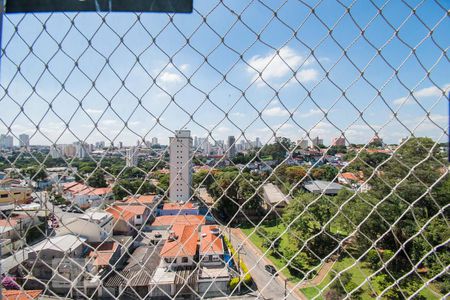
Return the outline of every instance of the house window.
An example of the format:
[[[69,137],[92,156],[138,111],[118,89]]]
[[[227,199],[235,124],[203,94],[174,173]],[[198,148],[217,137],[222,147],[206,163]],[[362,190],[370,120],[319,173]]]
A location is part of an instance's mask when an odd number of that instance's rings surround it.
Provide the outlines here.
[[[182,263],[187,263],[188,262],[188,258],[186,257],[182,257]]]
[[[173,259],[171,258],[164,258],[164,261],[167,263],[172,263],[173,261]]]

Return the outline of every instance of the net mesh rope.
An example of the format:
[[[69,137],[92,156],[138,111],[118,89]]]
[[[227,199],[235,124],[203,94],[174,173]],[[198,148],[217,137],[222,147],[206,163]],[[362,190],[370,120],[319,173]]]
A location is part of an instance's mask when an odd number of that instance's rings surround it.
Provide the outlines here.
[[[5,143],[7,136],[2,136],[1,169],[5,174],[1,186],[5,198],[16,197],[14,189],[29,189],[35,200],[36,207],[15,203],[13,209],[2,209],[2,292],[39,290],[48,297],[83,299],[114,299],[244,297],[296,299],[445,299],[450,291],[448,244],[450,236],[448,213],[450,190],[445,142],[448,138],[445,113],[448,90],[448,50],[449,6],[445,1],[246,1],[195,1],[193,14],[81,13],[6,14],[3,21],[0,132],[22,141],[21,133],[28,133],[28,141],[11,151]],[[180,174],[194,165],[195,171],[189,201],[199,203],[202,211],[194,218],[180,208],[166,225],[156,224],[164,204],[171,202],[169,192],[176,184],[164,172],[173,167]],[[194,135],[207,139],[225,152],[211,157],[204,140],[194,143],[189,159],[175,167],[169,159],[169,147],[148,147],[150,138],[159,135],[161,144],[169,144],[168,137],[175,137],[180,129],[190,129]],[[212,236],[209,247],[218,241],[224,250],[214,264],[198,251],[207,235],[205,223],[221,230]],[[285,195],[283,207],[269,204],[265,194],[271,183]],[[99,215],[105,211],[114,216],[99,238],[92,238]],[[344,138],[345,149],[318,140],[318,135]],[[171,242],[180,245],[169,260],[162,252]],[[110,193],[91,187],[106,177]],[[384,136],[397,140],[405,136],[397,145],[386,145],[377,138]],[[91,142],[104,140],[101,151],[91,151]],[[240,144],[254,145],[241,154],[235,153]],[[78,181],[86,189],[77,191],[67,188]],[[161,233],[162,242],[150,243],[156,232]],[[46,187],[51,172],[60,172]],[[76,208],[79,200],[91,208]],[[313,143],[314,147],[305,150],[304,142]],[[337,195],[329,194],[341,182]],[[261,135],[261,145],[252,140]],[[179,223],[185,226],[177,237]],[[196,254],[188,249],[193,242]]]

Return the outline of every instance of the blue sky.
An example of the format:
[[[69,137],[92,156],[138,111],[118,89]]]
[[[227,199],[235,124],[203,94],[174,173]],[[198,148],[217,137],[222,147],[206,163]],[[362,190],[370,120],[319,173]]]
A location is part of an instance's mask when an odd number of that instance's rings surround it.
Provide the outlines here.
[[[441,141],[447,140],[447,101],[443,94],[450,86],[449,60],[447,50],[450,43],[448,10],[450,2],[406,1],[412,7],[416,7],[416,15],[401,1],[374,1],[378,8],[368,1],[343,1],[350,11],[336,1],[231,1],[195,0],[193,14],[169,15],[165,14],[97,13],[70,14],[7,15],[4,20],[0,102],[0,133],[6,133],[8,126],[16,136],[22,133],[30,133],[32,144],[69,143],[79,139],[93,142],[103,140],[135,144],[138,139],[156,137],[164,144],[175,130],[185,127],[192,130],[193,135],[205,136],[210,132],[213,139],[225,139],[229,135],[239,136],[244,132],[247,139],[260,137],[264,143],[273,140],[274,135],[287,136],[294,140],[319,135],[327,143],[343,131],[350,143],[367,143],[376,131],[390,144],[412,133],[418,136],[430,136]],[[313,14],[305,3],[314,8]]]

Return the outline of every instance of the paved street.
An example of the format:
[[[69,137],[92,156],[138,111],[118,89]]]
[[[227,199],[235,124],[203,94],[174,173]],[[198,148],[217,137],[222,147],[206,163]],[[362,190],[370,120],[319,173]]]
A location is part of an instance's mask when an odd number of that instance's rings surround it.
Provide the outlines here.
[[[264,267],[267,263],[264,259],[260,259],[259,253],[256,253],[249,245],[245,244],[241,247],[240,255],[247,266],[259,290],[255,292],[260,299],[283,299],[294,300],[298,299],[295,294],[291,294],[287,291],[288,295],[285,297],[285,282],[278,276],[274,278],[272,275],[265,271]],[[231,241],[236,250],[242,245],[243,241],[240,236],[232,232],[232,237]]]

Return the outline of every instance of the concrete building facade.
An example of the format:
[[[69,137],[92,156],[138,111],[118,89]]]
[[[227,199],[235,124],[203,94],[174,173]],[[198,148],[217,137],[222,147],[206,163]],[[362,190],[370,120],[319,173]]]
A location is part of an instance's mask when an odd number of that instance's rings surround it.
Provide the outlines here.
[[[185,202],[189,200],[192,194],[192,139],[189,130],[177,130],[175,137],[170,137],[170,144],[169,148],[170,156],[170,176],[169,197],[172,202]]]

